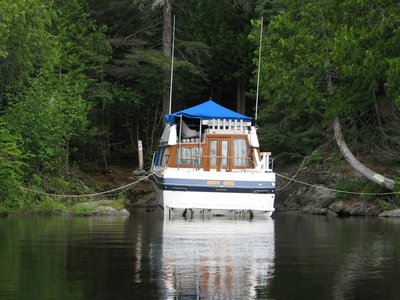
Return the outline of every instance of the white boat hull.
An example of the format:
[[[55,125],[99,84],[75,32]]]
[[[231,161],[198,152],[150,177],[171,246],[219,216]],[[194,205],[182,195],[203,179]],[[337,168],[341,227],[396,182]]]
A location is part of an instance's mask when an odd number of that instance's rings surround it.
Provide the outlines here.
[[[166,214],[211,214],[215,215],[238,214],[248,213],[252,215],[259,214],[270,216],[274,210],[275,190],[275,173],[265,173],[248,171],[226,172],[206,172],[202,170],[184,169],[166,169],[153,176],[152,180],[156,187],[156,195],[157,201]]]

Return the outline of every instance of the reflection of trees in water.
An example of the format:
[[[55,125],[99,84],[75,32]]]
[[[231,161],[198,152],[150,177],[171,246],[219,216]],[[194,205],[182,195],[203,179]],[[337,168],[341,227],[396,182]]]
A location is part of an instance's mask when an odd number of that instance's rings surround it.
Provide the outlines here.
[[[357,282],[367,279],[371,279],[371,273],[373,277],[374,270],[380,269],[385,262],[385,254],[392,251],[387,251],[393,246],[385,245],[384,240],[382,236],[376,236],[369,245],[364,244],[356,245],[347,251],[349,252],[343,256],[343,260],[337,272],[334,280],[332,289],[333,291],[333,297],[336,299],[345,299],[347,295],[351,295],[354,293],[354,289],[358,286]]]
[[[4,219],[0,231],[0,254],[1,270],[6,274],[0,274],[0,296],[5,287],[1,285],[3,278],[12,278],[12,283],[9,287],[10,294],[16,296],[10,298],[27,299],[60,299],[64,298],[81,299],[91,295],[99,295],[106,290],[108,284],[109,254],[114,250],[96,243],[96,239],[101,238],[103,234],[111,236],[111,230],[119,234],[127,220],[119,219],[107,219],[110,227],[107,231],[107,222],[101,222],[99,218],[45,217],[26,217],[26,218]],[[6,253],[5,261],[13,262],[13,266],[8,266],[2,261],[3,246],[11,245],[12,253]]]
[[[400,244],[399,228],[400,220],[394,219],[379,219],[377,220],[369,220],[365,222],[360,221],[359,229],[352,241],[347,248],[335,277],[333,284],[333,296],[337,299],[343,299],[351,297],[356,297],[365,299],[372,298],[390,299],[399,298],[400,290],[397,283],[397,273],[399,268],[398,253],[398,248]]]
[[[399,299],[400,291],[397,281],[400,264],[400,220],[371,218],[335,218],[308,216],[276,216],[270,223],[241,221],[220,220],[221,225],[210,222],[197,223],[186,222],[183,228],[163,228],[163,218],[155,213],[139,213],[128,219],[103,218],[28,217],[0,219],[0,298],[39,299],[112,299],[121,298],[155,299],[174,298],[186,295],[203,295],[216,298],[335,299]]]
[[[399,254],[396,249],[400,246],[398,220],[393,220],[373,218],[337,218],[297,215],[298,216],[276,216],[276,251],[275,276],[271,279],[269,297],[291,299],[369,299],[374,296],[378,299],[393,297],[400,294],[400,290],[394,282],[397,273],[399,261]]]
[[[0,297],[8,294],[9,298],[30,299],[124,299],[137,296],[142,299],[147,297],[158,298],[159,294],[157,282],[153,279],[158,269],[161,243],[162,219],[154,218],[145,213],[142,218],[138,216],[129,219],[108,217],[79,218],[75,217],[36,217],[8,219],[0,219]]]

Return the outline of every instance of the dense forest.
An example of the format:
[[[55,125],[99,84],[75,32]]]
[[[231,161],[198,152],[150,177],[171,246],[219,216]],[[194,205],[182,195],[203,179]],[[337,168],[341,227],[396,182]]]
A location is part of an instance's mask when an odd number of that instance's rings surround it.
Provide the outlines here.
[[[12,0],[0,0],[0,211],[28,211],[40,202],[52,206],[45,197],[26,192],[25,188],[55,193],[84,193],[88,188],[79,181],[79,172],[106,171],[114,164],[137,168],[137,140],[142,139],[148,166],[163,125],[162,115],[168,112],[168,104],[173,20],[176,19],[175,58],[172,111],[212,99],[239,112],[254,116],[261,16],[264,20],[260,72],[260,106],[257,120],[262,144],[283,161],[307,158],[312,163],[319,163],[335,156],[334,124],[340,124],[353,153],[374,162],[387,177],[400,178],[399,170],[393,167],[400,162],[400,7],[395,0],[307,0],[111,0]]]

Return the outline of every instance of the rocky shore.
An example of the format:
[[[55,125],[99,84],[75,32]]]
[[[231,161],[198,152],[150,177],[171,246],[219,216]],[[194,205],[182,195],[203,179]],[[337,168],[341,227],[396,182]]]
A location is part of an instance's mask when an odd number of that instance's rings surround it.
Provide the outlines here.
[[[285,166],[283,169],[276,168],[277,178],[277,187],[275,205],[276,213],[282,213],[293,212],[314,215],[323,215],[344,217],[349,216],[368,216],[391,217],[400,217],[400,209],[392,202],[389,206],[384,200],[369,194],[361,194],[355,193],[350,195],[347,200],[341,200],[338,193],[330,189],[340,176],[345,172],[349,178],[361,178],[349,168],[336,173],[329,171],[322,166],[307,167],[298,172],[298,166]],[[104,215],[117,216],[128,216],[130,211],[140,208],[154,209],[157,205],[151,182],[148,180],[143,180],[125,193],[125,200],[123,204],[123,208],[115,208],[112,201],[104,199],[91,202],[79,203],[72,207],[66,214],[69,215],[92,216]],[[285,179],[279,175],[281,174],[291,179],[294,173],[296,181],[300,181],[308,184],[303,184]],[[134,178],[140,178],[139,174],[134,174]]]
[[[332,173],[325,171],[320,168],[308,168],[296,175],[296,180],[301,182],[310,183],[310,185],[302,184],[284,179],[278,175],[277,178],[277,188],[275,204],[276,213],[291,211],[301,212],[306,214],[323,215],[330,215],[343,217],[346,216],[368,216],[391,217],[400,217],[400,209],[393,203],[384,203],[384,200],[374,195],[358,193],[350,194],[348,201],[338,200],[338,193],[334,191],[330,188],[343,173]],[[287,177],[291,177],[290,173],[295,174],[295,168],[288,168],[280,171]],[[345,170],[350,178],[358,178],[361,176],[349,170]]]
[[[119,205],[115,205],[115,201],[111,200],[100,200],[96,201],[81,202],[70,207],[68,211],[63,213],[63,215],[72,216],[86,216],[84,217],[93,216],[113,216],[126,217],[130,215],[129,211],[123,207]]]

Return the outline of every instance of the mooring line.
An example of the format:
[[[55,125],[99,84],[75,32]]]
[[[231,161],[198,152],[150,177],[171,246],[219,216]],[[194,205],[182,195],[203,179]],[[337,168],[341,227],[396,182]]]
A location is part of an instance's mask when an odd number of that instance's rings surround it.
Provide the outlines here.
[[[154,172],[152,172],[142,177],[135,181],[120,187],[105,191],[87,194],[71,194],[73,195],[65,194],[56,194],[48,193],[36,190],[21,186],[21,188],[32,193],[44,195],[59,198],[82,198],[91,197],[108,194],[130,188],[136,184],[163,170],[163,168]],[[277,191],[281,190],[291,183],[294,182],[307,186],[339,193],[349,194],[356,195],[378,195],[376,196],[385,195],[396,195],[400,194],[400,191],[396,192],[384,192],[380,193],[364,192],[355,192],[336,189],[312,184],[295,179],[295,178],[301,169],[301,166],[296,173],[292,178],[286,176],[275,172],[276,175],[290,181],[285,185],[277,189]]]
[[[282,187],[277,188],[276,191],[282,190],[283,189],[291,183],[292,183],[294,179],[295,179],[302,168],[304,163],[308,157],[308,156],[309,155],[305,156],[300,166],[294,176]]]
[[[67,194],[56,194],[48,193],[36,190],[35,190],[21,186],[21,188],[27,191],[34,193],[53,197],[60,198],[81,198],[92,197],[100,195],[108,194],[130,188],[131,187],[143,180],[148,178],[152,175],[162,170],[157,170],[157,171],[149,173],[148,175],[144,176],[139,179],[135,181],[120,187],[105,191],[87,194],[80,194],[82,195],[76,194],[69,195]]]
[[[330,188],[313,184],[308,183],[292,178],[286,176],[275,172],[276,175],[280,177],[292,181],[290,182],[295,182],[304,185],[316,188],[321,189],[327,190],[339,193],[349,194],[358,195],[395,195],[400,194],[400,190],[399,192],[384,192],[380,193],[364,192],[355,192],[342,190]]]

